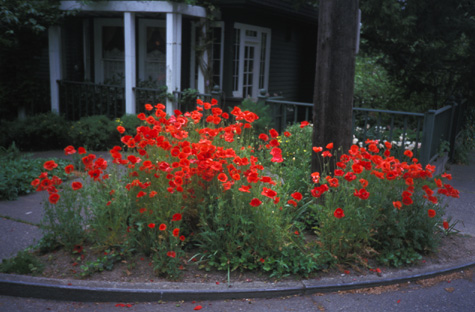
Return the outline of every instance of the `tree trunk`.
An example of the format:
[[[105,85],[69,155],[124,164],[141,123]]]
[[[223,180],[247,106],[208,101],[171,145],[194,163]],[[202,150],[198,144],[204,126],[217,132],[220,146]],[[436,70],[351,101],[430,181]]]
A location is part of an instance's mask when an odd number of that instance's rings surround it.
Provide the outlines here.
[[[313,136],[313,146],[325,148],[328,143],[333,142],[335,150],[341,147],[345,153],[350,147],[352,140],[352,114],[355,66],[355,58],[358,24],[358,0],[320,0],[319,12],[315,85],[314,90],[314,98],[313,121],[314,125]],[[312,172],[323,170],[319,162],[320,158],[316,153],[312,153]]]

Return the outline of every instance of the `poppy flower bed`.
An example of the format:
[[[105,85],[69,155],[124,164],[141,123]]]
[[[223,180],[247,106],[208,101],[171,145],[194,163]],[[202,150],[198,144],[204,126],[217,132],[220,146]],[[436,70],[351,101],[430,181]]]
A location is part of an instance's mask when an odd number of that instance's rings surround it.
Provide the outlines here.
[[[323,172],[309,173],[306,179],[293,179],[295,172],[308,172],[308,161],[290,161],[284,156],[289,154],[281,139],[296,135],[286,130],[282,135],[273,129],[265,133],[253,134],[252,123],[259,118],[255,113],[235,108],[228,113],[219,108],[216,101],[205,103],[199,101],[196,110],[184,113],[176,110],[173,116],[166,115],[163,104],[145,106],[146,112],[137,116],[142,122],[133,135],[123,135],[121,139],[122,145],[110,149],[111,161],[99,158],[80,147],[67,146],[64,153],[79,155],[86,179],[66,184],[55,173],[58,169],[53,160],[44,164],[45,171],[31,183],[39,191],[46,191],[43,249],[61,246],[73,253],[84,244],[116,256],[106,258],[107,263],[142,254],[150,258],[155,274],[173,279],[179,278],[185,266],[192,262],[204,269],[216,268],[220,270],[262,270],[278,277],[290,274],[309,275],[333,264],[352,263],[368,266],[368,258],[396,266],[411,263],[436,247],[442,235],[452,228],[442,217],[444,213],[439,196],[458,197],[458,191],[442,181],[450,179],[450,174],[435,179],[433,166],[422,166],[408,150],[403,161],[390,156],[392,146],[389,142],[367,141],[364,147],[354,146],[345,154],[331,144],[311,149],[325,164]],[[337,157],[336,168],[328,168],[332,157]],[[74,165],[65,167],[66,174],[75,171]],[[116,130],[123,134],[127,130],[119,125]],[[189,259],[184,256],[191,249],[194,253]],[[305,121],[298,128],[311,127]]]

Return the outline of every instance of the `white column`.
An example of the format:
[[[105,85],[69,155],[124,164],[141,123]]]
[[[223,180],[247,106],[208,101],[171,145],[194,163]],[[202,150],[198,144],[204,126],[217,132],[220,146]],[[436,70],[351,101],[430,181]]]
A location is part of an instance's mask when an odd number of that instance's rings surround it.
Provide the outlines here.
[[[48,28],[49,54],[50,83],[51,103],[51,111],[59,114],[59,87],[57,81],[58,80],[62,79],[61,56],[61,28],[58,26],[52,26]]]
[[[166,81],[168,92],[172,93],[174,91],[181,90],[181,63],[182,41],[182,14],[176,13],[167,13],[166,18],[166,27],[167,31],[166,38],[167,43],[166,48]],[[166,112],[170,115],[173,114],[175,107],[172,106],[172,101],[167,100]]]
[[[135,93],[133,89],[136,87],[136,52],[135,19],[135,13],[124,12],[124,33],[125,55],[125,110],[126,114],[136,114]]]
[[[205,80],[205,72],[203,71],[207,70],[208,66],[208,51],[204,50],[201,56],[201,58],[198,62],[198,73],[197,90],[201,93],[205,93],[206,89],[207,82]],[[200,44],[204,44],[204,42],[206,35],[206,25],[205,23],[202,27],[200,34]]]

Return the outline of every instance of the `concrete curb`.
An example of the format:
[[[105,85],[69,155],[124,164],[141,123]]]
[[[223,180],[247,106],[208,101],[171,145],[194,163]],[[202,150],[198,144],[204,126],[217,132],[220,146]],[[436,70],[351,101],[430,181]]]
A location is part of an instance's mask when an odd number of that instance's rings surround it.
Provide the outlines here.
[[[315,284],[311,281],[292,282],[280,287],[275,284],[271,287],[264,283],[256,283],[243,287],[220,289],[213,289],[211,284],[177,284],[162,283],[158,284],[146,283],[123,283],[71,280],[60,280],[26,276],[7,274],[0,274],[0,294],[6,296],[26,297],[53,300],[84,302],[146,302],[192,300],[216,300],[250,298],[269,298],[294,295],[307,295],[317,293],[326,293],[405,283],[417,280],[430,278],[466,269],[475,266],[475,262],[471,262],[460,265],[435,271],[395,278],[372,280],[360,282],[319,285]]]

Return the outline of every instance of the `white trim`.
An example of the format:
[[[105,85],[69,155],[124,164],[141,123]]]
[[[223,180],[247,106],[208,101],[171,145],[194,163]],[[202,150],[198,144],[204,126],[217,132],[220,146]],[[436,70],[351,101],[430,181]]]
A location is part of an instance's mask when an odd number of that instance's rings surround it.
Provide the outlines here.
[[[204,7],[179,3],[173,3],[166,1],[104,1],[90,2],[86,4],[81,1],[61,1],[60,9],[68,11],[71,10],[90,11],[99,12],[134,12],[132,13],[146,12],[178,13],[186,15],[204,18],[206,15],[206,10]]]
[[[104,70],[102,54],[102,26],[111,26],[124,27],[124,20],[117,18],[98,18],[94,20],[94,57],[95,63],[94,61],[95,83],[104,83]],[[124,51],[125,53],[125,46]]]
[[[181,89],[181,61],[182,39],[182,15],[177,13],[167,13],[166,18],[166,68],[166,83],[168,92],[172,93],[174,91]],[[172,105],[172,101],[167,100],[166,110],[167,114],[172,115],[175,109]]]
[[[135,17],[135,13],[125,12],[124,15],[124,38],[125,46],[124,50],[125,60],[125,114],[135,114],[136,112],[135,98],[134,89],[136,85],[136,52]]]
[[[139,19],[139,23],[138,44],[139,42],[138,49],[138,58],[139,72],[138,70],[140,80],[146,80],[145,73],[145,67],[147,43],[146,39],[147,33],[147,27],[158,27],[166,29],[166,23],[164,20],[148,19]]]
[[[266,44],[265,69],[264,78],[264,89],[268,89],[270,58],[270,51],[271,47],[270,43],[271,39],[271,29],[257,26],[239,23],[234,23],[234,29],[239,29],[240,33],[239,52],[239,62],[238,85],[238,90],[233,90],[233,97],[243,97],[244,71],[244,56],[245,46],[251,46],[255,47],[254,58],[254,67],[252,93],[252,98],[256,98],[259,94],[260,64],[261,59],[260,57],[261,53],[262,33],[267,33]],[[256,37],[246,36],[246,30],[257,31]]]
[[[205,93],[206,89],[206,85],[207,83],[205,80],[205,73],[203,72],[203,68],[207,68],[208,64],[207,65],[208,59],[208,50],[204,50],[201,59],[201,61],[197,64],[198,68],[197,90],[201,93]],[[204,34],[206,34],[206,23],[204,23],[202,27],[201,33],[200,36],[200,42],[202,42]]]
[[[62,79],[62,68],[61,33],[61,28],[58,26],[50,26],[48,30],[49,56],[50,83],[51,105],[51,111],[58,113],[60,112],[59,107],[59,87],[57,81]]]

